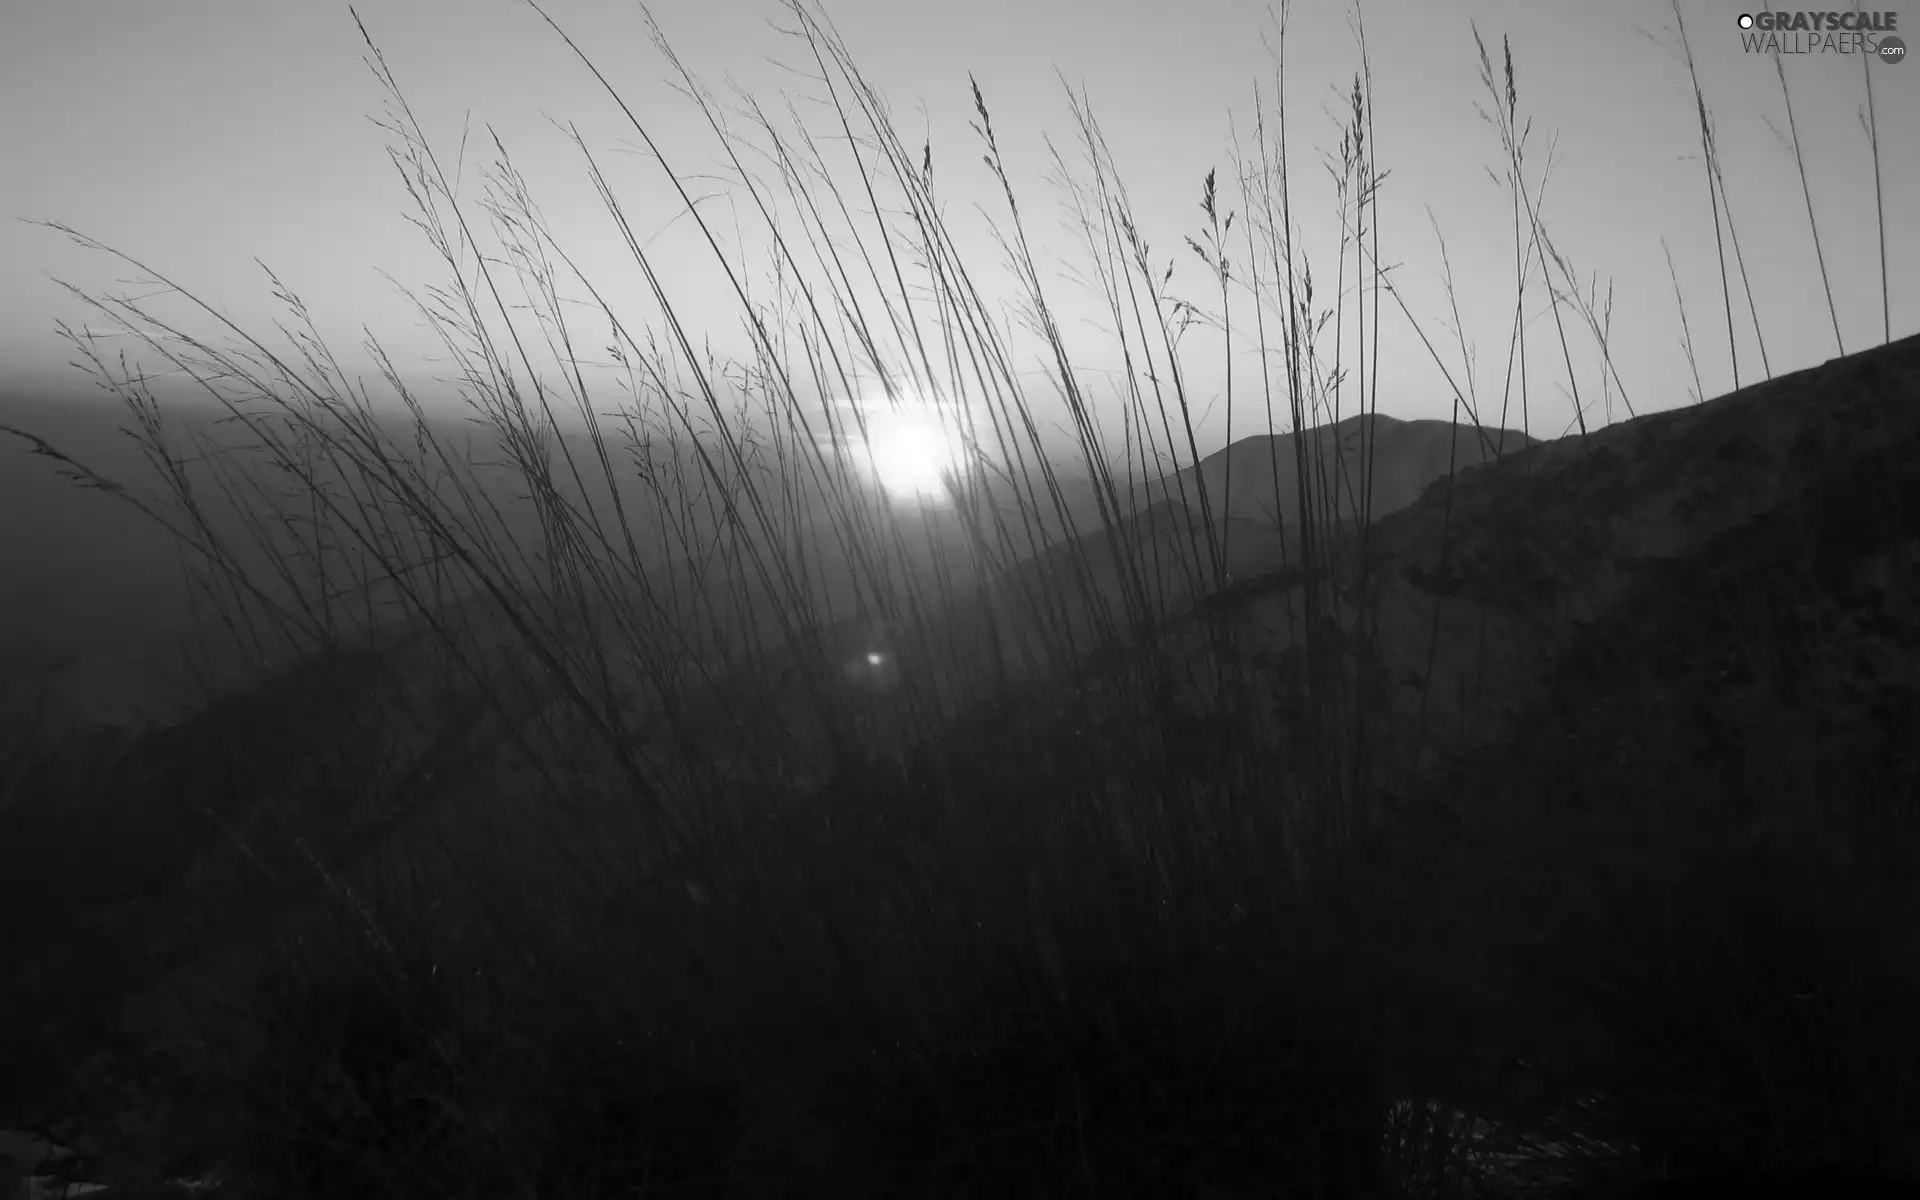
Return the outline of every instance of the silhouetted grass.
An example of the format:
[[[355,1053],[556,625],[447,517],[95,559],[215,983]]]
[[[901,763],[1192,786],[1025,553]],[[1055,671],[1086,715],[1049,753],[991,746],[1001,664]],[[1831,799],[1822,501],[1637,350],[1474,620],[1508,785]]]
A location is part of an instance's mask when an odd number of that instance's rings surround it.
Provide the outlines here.
[[[69,921],[8,928],[40,972],[11,1002],[28,1017],[75,1009],[48,1070],[132,996],[153,1024],[130,1053],[228,1165],[230,1194],[287,1196],[974,1195],[1446,1196],[1593,1190],[1755,1164],[1914,1176],[1910,830],[1845,798],[1912,795],[1912,773],[1888,746],[1860,746],[1847,776],[1795,773],[1770,755],[1821,757],[1825,732],[1776,701],[1804,680],[1768,674],[1710,744],[1650,709],[1700,688],[1701,668],[1656,687],[1620,683],[1673,665],[1668,642],[1719,619],[1729,660],[1791,656],[1795,638],[1738,604],[1786,532],[1727,550],[1736,582],[1676,578],[1652,595],[1706,604],[1690,625],[1659,606],[1618,616],[1567,651],[1519,765],[1470,760],[1411,803],[1376,778],[1379,681],[1350,668],[1375,646],[1367,521],[1371,459],[1298,452],[1285,663],[1242,652],[1201,613],[1203,654],[1148,636],[1182,614],[1170,596],[1225,589],[1224,498],[1167,471],[1199,457],[1178,331],[1194,318],[1245,331],[1283,371],[1292,428],[1375,403],[1373,360],[1346,364],[1345,296],[1377,339],[1382,287],[1426,337],[1380,264],[1369,61],[1355,78],[1335,176],[1342,220],[1334,309],[1312,309],[1312,272],[1293,235],[1283,96],[1260,119],[1232,214],[1209,173],[1198,239],[1219,312],[1174,299],[1154,266],[1090,104],[1071,98],[1086,169],[1062,173],[1125,362],[1118,446],[1075,372],[979,87],[976,130],[1007,204],[999,230],[1027,322],[1049,353],[1097,520],[1077,511],[991,306],[940,218],[928,147],[905,146],[825,19],[794,3],[795,44],[830,97],[831,137],[716,104],[656,34],[767,237],[769,299],[745,278],[674,163],[659,162],[738,302],[752,361],[707,358],[583,141],[580,153],[658,309],[646,328],[611,307],[548,229],[503,144],[481,203],[461,202],[365,27],[403,182],[453,281],[420,303],[452,354],[489,445],[457,448],[381,357],[408,424],[382,423],[275,281],[304,330],[288,360],[234,325],[235,350],[198,340],[128,299],[90,299],[221,403],[255,456],[178,443],[140,379],[72,340],[127,401],[171,503],[126,493],[183,542],[214,610],[255,657],[298,657],[301,674],[144,740],[104,784],[15,757],[6,827],[8,901],[59,889],[53,846],[101,859]],[[859,471],[861,375],[877,377],[889,408],[940,412],[966,450],[937,513],[881,495]],[[1515,214],[1516,356],[1531,269],[1573,280],[1530,190],[1510,49],[1499,87],[1482,45]],[[1864,579],[1901,544],[1910,479],[1888,464],[1878,529],[1842,567]],[[588,338],[624,370],[630,402],[611,415],[585,378]],[[1150,496],[1172,494],[1181,550],[1129,533]],[[1729,828],[1808,829],[1823,836],[1729,850]],[[960,562],[915,549],[919,529],[949,521]],[[562,273],[593,297],[592,328],[559,298]],[[487,489],[481,458],[506,466],[518,508]],[[477,215],[489,215],[507,253],[480,254]],[[85,485],[119,489],[37,439]],[[204,498],[217,493],[244,519],[224,529]],[[554,436],[563,412],[587,425],[581,441]],[[1273,581],[1236,581],[1212,611]],[[1480,425],[1471,375],[1455,406]]]

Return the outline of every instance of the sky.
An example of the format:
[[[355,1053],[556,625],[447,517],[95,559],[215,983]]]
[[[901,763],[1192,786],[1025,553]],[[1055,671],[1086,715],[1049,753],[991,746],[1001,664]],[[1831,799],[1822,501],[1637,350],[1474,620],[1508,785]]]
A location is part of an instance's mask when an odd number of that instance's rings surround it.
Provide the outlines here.
[[[0,57],[1,213],[62,222],[144,261],[270,341],[279,310],[256,258],[299,295],[349,370],[373,374],[358,345],[367,326],[406,371],[443,372],[445,353],[385,275],[415,289],[446,281],[386,154],[385,102],[346,4],[239,0],[41,0],[16,11]],[[1558,141],[1542,215],[1583,284],[1613,285],[1612,356],[1636,412],[1686,403],[1693,378],[1680,345],[1677,277],[1709,395],[1731,384],[1713,227],[1691,94],[1670,4],[1299,0],[1289,11],[1285,43],[1296,218],[1327,302],[1338,244],[1328,160],[1359,58],[1353,19],[1364,19],[1373,69],[1381,253],[1426,335],[1464,386],[1434,228],[1444,233],[1467,337],[1497,392],[1512,320],[1512,234],[1499,141],[1486,121],[1473,34],[1513,40],[1522,113],[1534,120],[1532,184]],[[969,75],[980,82],[1055,303],[1097,404],[1113,393],[1097,373],[1120,364],[1084,281],[1086,255],[1069,230],[1043,139],[1051,136],[1079,164],[1062,80],[1086,89],[1155,261],[1174,265],[1173,291],[1206,305],[1212,282],[1183,240],[1201,232],[1200,183],[1211,168],[1231,178],[1234,133],[1248,146],[1256,82],[1273,92],[1276,8],[1247,0],[1186,4],[985,0],[953,5],[841,0],[826,9],[909,145],[931,142],[943,202],[996,309],[1013,293],[981,212],[1005,224],[973,130]],[[745,348],[738,311],[657,166],[635,152],[636,134],[561,39],[522,0],[366,0],[357,10],[437,151],[452,161],[471,117],[463,190],[471,199],[496,130],[570,253],[645,326],[655,312],[560,121],[575,121],[667,275],[683,319],[724,348]],[[1811,364],[1836,353],[1792,162],[1773,58],[1743,53],[1735,2],[1681,4],[1718,138],[1727,190],[1774,370]],[[1807,54],[1785,62],[1843,336],[1855,348],[1880,339],[1881,305],[1871,164],[1858,114],[1867,93],[1859,54]],[[54,325],[90,316],[50,275],[98,294],[135,274],[43,227],[0,224],[0,354],[7,394],[88,391]],[[650,9],[687,68],[716,90],[731,81],[776,108],[785,94],[821,129],[803,54],[773,0],[669,0]],[[683,174],[715,169],[720,152],[648,40],[638,3],[553,0],[547,11],[599,64]],[[1911,212],[1920,186],[1920,68],[1871,64],[1886,210]],[[1381,409],[1399,415],[1446,415],[1452,390],[1391,298],[1383,299]],[[1920,329],[1920,241],[1897,215],[1887,227],[1893,334]],[[1186,347],[1212,450],[1225,436],[1220,333],[1196,329]],[[1542,365],[1559,351],[1543,296],[1529,307],[1529,353]],[[1600,385],[1590,339],[1573,330],[1577,385],[1591,399]],[[1253,350],[1239,340],[1237,420],[1253,420]],[[1568,381],[1541,368],[1535,402],[1571,416]],[[1020,364],[1044,399],[1046,361],[1028,344]],[[1743,376],[1758,374],[1758,354],[1743,310]]]
[[[902,143],[930,147],[939,204],[990,312],[1015,327],[1017,290],[992,231],[1009,229],[1006,203],[983,161],[969,79],[981,87],[1045,290],[1094,411],[1117,420],[1121,359],[1048,145],[1084,180],[1068,84],[1091,102],[1157,274],[1171,264],[1169,292],[1219,316],[1217,285],[1185,241],[1203,234],[1202,180],[1218,169],[1222,213],[1243,208],[1234,161],[1251,152],[1257,92],[1271,122],[1280,49],[1297,245],[1315,268],[1317,313],[1345,286],[1340,364],[1356,369],[1356,267],[1341,261],[1333,162],[1366,30],[1380,186],[1372,219],[1399,296],[1380,295],[1377,408],[1398,417],[1449,416],[1467,342],[1483,419],[1497,424],[1515,307],[1513,215],[1473,36],[1512,43],[1531,192],[1552,158],[1540,216],[1586,292],[1609,296],[1607,372],[1577,311],[1552,311],[1535,278],[1525,309],[1530,433],[1553,438],[1573,426],[1576,389],[1595,423],[1690,403],[1697,378],[1683,347],[1683,312],[1706,396],[1730,391],[1734,376],[1696,108],[1671,3],[1511,0],[1300,0],[1285,11],[1258,1],[830,0],[825,9],[867,81],[886,99]],[[356,11],[479,225],[483,168],[503,143],[562,247],[636,330],[661,327],[655,306],[565,127],[578,129],[696,343],[737,356],[750,344],[715,258],[633,127],[563,40],[524,0],[312,0],[30,0],[10,9],[0,53],[0,386],[0,419],[57,437],[108,410],[56,323],[100,331],[106,354],[139,350],[55,280],[92,294],[136,292],[198,334],[218,331],[124,265],[21,218],[58,221],[143,261],[279,351],[286,318],[260,263],[300,297],[323,340],[381,404],[388,396],[360,342],[370,331],[435,412],[461,412],[446,351],[396,285],[422,292],[449,282],[389,157],[388,98],[367,66]],[[1733,282],[1740,382],[1805,367],[1882,341],[1882,256],[1864,111],[1870,93],[1879,134],[1890,330],[1895,338],[1920,330],[1920,242],[1906,213],[1920,211],[1920,65],[1878,62],[1855,53],[1790,53],[1782,58],[1840,330],[1836,343],[1792,154],[1774,57],[1744,52],[1737,0],[1680,0],[1749,283]],[[548,0],[546,12],[588,53],[692,191],[758,296],[770,294],[765,242],[713,136],[648,37],[643,7],[628,0]],[[844,187],[855,178],[792,18],[774,0],[663,0],[649,9],[685,67],[717,93],[735,84],[781,119],[792,105]],[[1204,453],[1266,423],[1245,289],[1229,294],[1232,337],[1202,323],[1180,343]],[[80,561],[98,496],[67,502],[16,490],[0,534]],[[597,409],[619,404],[605,321],[574,303],[576,347]],[[1015,366],[1037,409],[1063,419],[1043,347],[1015,332]],[[0,444],[0,475],[46,467]],[[1920,6],[1894,6],[1898,31],[1920,35]],[[74,578],[112,579],[116,564],[102,558]],[[1332,332],[1320,344],[1323,370],[1335,362]],[[1229,241],[1241,280],[1247,247]]]

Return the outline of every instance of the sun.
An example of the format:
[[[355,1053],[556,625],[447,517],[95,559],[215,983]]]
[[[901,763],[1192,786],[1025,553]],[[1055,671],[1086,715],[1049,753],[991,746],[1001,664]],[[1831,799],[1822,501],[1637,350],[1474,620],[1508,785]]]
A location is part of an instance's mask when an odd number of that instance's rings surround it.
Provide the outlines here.
[[[945,494],[947,480],[960,466],[951,440],[936,419],[908,412],[881,412],[867,416],[866,460],[878,483],[893,495],[912,498],[937,498]]]

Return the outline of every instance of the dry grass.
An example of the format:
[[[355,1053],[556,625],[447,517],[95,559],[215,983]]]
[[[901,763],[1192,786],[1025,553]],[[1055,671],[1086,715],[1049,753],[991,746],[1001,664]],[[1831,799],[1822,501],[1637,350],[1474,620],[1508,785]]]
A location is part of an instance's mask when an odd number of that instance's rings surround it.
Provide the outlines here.
[[[302,333],[289,358],[232,325],[233,349],[196,339],[129,299],[87,298],[221,404],[252,450],[182,445],[137,377],[73,334],[76,349],[123,395],[167,488],[145,499],[15,430],[87,485],[117,490],[179,537],[212,605],[251,654],[306,657],[305,679],[138,748],[145,777],[89,781],[20,750],[8,767],[12,828],[92,855],[91,927],[11,928],[42,966],[16,1011],[54,1014],[80,990],[138,997],[134,1055],[229,1171],[231,1195],[581,1197],[615,1195],[1534,1195],[1759,1162],[1914,1175],[1912,1072],[1866,1072],[1865,1046],[1911,1061],[1896,875],[1711,855],[1678,822],[1601,825],[1480,778],[1510,826],[1386,814],[1369,692],[1327,663],[1374,635],[1368,525],[1338,519],[1372,489],[1298,440],[1288,540],[1297,695],[1234,653],[1171,654],[1140,634],[1169,618],[1170,571],[1223,588],[1232,540],[1199,471],[1151,538],[1126,533],[1168,465],[1198,457],[1179,328],[1196,318],[1245,332],[1281,371],[1291,427],[1377,410],[1373,361],[1346,362],[1345,320],[1378,334],[1382,292],[1427,336],[1382,267],[1366,41],[1335,171],[1343,227],[1331,309],[1320,310],[1292,225],[1285,104],[1262,110],[1230,213],[1210,172],[1196,239],[1217,310],[1171,297],[1153,267],[1096,117],[1074,97],[1085,170],[1060,170],[1126,362],[1117,445],[1079,385],[979,88],[976,128],[1007,204],[999,227],[1024,315],[1051,352],[1080,459],[1048,454],[989,301],[940,219],[928,148],[903,145],[831,27],[795,2],[796,49],[829,89],[836,142],[749,106],[744,134],[657,41],[702,109],[770,246],[765,291],[738,272],[674,164],[660,160],[756,340],[747,364],[705,358],[584,142],[579,150],[658,307],[647,328],[614,311],[550,232],[503,144],[483,201],[460,200],[365,27],[403,181],[452,281],[420,303],[454,356],[489,445],[454,447],[382,356],[387,384],[412,421],[378,419],[275,280]],[[929,517],[879,496],[835,443],[860,445],[862,417],[839,416],[859,373],[880,378],[889,403],[950,414],[968,451],[942,515],[964,549],[935,569],[913,541]],[[1529,287],[1544,279],[1582,432],[1565,306],[1605,350],[1605,326],[1545,231],[1508,50],[1500,77],[1481,48],[1515,212],[1515,322],[1497,422],[1530,421],[1522,323]],[[880,704],[840,678],[848,618],[879,625],[906,668]],[[1606,732],[1643,737],[1628,693],[1607,718],[1551,728],[1572,764],[1604,759]],[[620,415],[587,389],[580,347],[602,343],[627,376]],[[1773,863],[1808,890],[1758,925],[1741,916]],[[1659,814],[1672,785],[1625,770],[1599,778]],[[8,899],[55,886],[14,852]],[[1787,988],[1795,1017],[1729,1026],[1718,1013],[1768,1011]],[[1758,809],[1796,815],[1809,784],[1783,783]],[[489,488],[478,457],[508,464],[519,506]],[[1911,782],[1867,755],[1859,790]],[[208,514],[211,495],[257,518],[236,532]],[[561,278],[595,299],[589,322],[559,302]],[[352,648],[371,627],[409,631],[371,655]],[[478,217],[491,217],[507,253],[479,253]],[[1072,477],[1091,480],[1092,526],[1071,502]],[[1758,770],[1764,747],[1736,742],[1726,761]],[[553,436],[563,413],[585,420],[585,440]],[[1470,377],[1454,415],[1482,420]],[[1821,1075],[1821,1047],[1855,1056]],[[1015,569],[1049,546],[1051,572]],[[1840,963],[1815,983],[1815,946]]]

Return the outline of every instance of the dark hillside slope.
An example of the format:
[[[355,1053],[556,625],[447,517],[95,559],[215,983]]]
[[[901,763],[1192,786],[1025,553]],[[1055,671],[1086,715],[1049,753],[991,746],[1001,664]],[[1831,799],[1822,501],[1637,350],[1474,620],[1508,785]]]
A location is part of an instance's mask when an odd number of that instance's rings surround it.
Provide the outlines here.
[[[1248,806],[1301,805],[1302,830],[1350,819],[1360,839],[1313,888],[1339,958],[1415,997],[1383,1027],[1402,1077],[1449,1095],[1474,1062],[1507,1055],[1531,1061],[1563,1099],[1551,1115],[1589,1135],[1637,1145],[1676,1177],[1827,1167],[1908,1172],[1920,1066],[1908,1050],[1920,1028],[1920,413],[1920,338],[1911,338],[1695,405],[1534,448],[1445,484],[1371,530],[1365,605],[1357,556],[1344,557],[1336,585],[1316,592],[1321,624],[1309,627],[1307,585],[1297,570],[1243,583],[1036,708],[986,714],[926,763],[982,794],[1087,795],[1131,783],[1183,801],[1178,822],[1221,856],[1237,851]],[[1152,741],[1127,740],[1143,679],[1158,679]],[[982,743],[999,749],[987,763],[965,752]]]
[[[1920,737],[1920,338],[1911,338],[1695,405],[1524,450],[1426,489],[1341,549],[1331,581],[1291,568],[1251,578],[1058,676],[959,701],[938,727],[912,723],[876,769],[762,774],[685,794],[784,807],[796,821],[760,823],[708,886],[750,886],[770,861],[851,881],[896,873],[955,913],[997,878],[1064,889],[1052,965],[1134,955],[1154,916],[1113,932],[1114,898],[1149,876],[1205,919],[1180,950],[1228,937],[1227,915],[1299,907],[1325,942],[1325,975],[1356,994],[1329,1019],[1362,1022],[1406,1094],[1464,1097],[1470,1062],[1514,1056],[1539,1066],[1561,1088],[1554,1117],[1700,1176],[1751,1165],[1890,1168],[1917,1124],[1920,901],[1913,808]],[[118,1027],[124,1002],[191,965],[289,938],[325,899],[310,860],[355,883],[406,867],[408,895],[436,895],[443,844],[485,862],[495,896],[605,894],[622,924],[656,892],[688,894],[639,834],[652,749],[594,721],[510,646],[478,681],[351,655],[155,738],[72,823],[19,821],[0,830],[15,985],[0,997],[0,1051],[51,1079]],[[737,728],[686,756],[692,768],[763,750],[766,722],[821,723],[815,692],[778,690]],[[844,627],[817,653],[778,652],[760,666],[817,685],[861,669],[870,628]],[[60,851],[93,837],[119,857],[80,871],[67,907],[42,918],[34,901]],[[921,662],[900,656],[901,686],[860,711],[870,734],[896,735]],[[722,672],[714,712],[761,693],[763,676]],[[922,968],[961,963],[929,915]],[[422,901],[421,937],[466,932]],[[1170,506],[1132,533],[1184,536]],[[848,882],[842,916],[885,911]],[[1227,972],[1274,949],[1254,942],[1211,966]],[[137,814],[116,836],[97,833],[113,806]],[[274,851],[260,871],[231,834]],[[1029,934],[1027,900],[1014,898],[1010,928]],[[229,732],[246,730],[249,752],[222,753]],[[1139,913],[1156,913],[1164,892],[1141,890]],[[995,876],[996,863],[1017,852],[1021,874]],[[901,835],[892,812],[928,817]]]
[[[1920,339],[1909,339],[1683,409],[1648,416],[1578,438],[1542,444],[1432,488],[1414,507],[1379,521],[1369,535],[1365,578],[1373,594],[1363,614],[1352,606],[1362,564],[1347,555],[1334,604],[1341,624],[1321,636],[1349,647],[1336,655],[1347,678],[1366,689],[1374,782],[1400,792],[1441,759],[1513,739],[1517,718],[1543,699],[1554,663],[1595,624],[1634,605],[1657,610],[1686,598],[1668,590],[1675,570],[1714,571],[1731,534],[1748,540],[1750,557],[1810,586],[1839,588],[1832,564],[1851,547],[1904,544],[1915,535],[1908,477],[1920,424],[1916,379]],[[1183,650],[1222,637],[1250,662],[1283,658],[1306,617],[1304,587],[1295,572],[1248,583],[1167,635]],[[1727,596],[1727,619],[1756,599]],[[1362,651],[1351,643],[1363,625],[1375,644]],[[1850,610],[1860,597],[1846,591],[1831,601]]]

